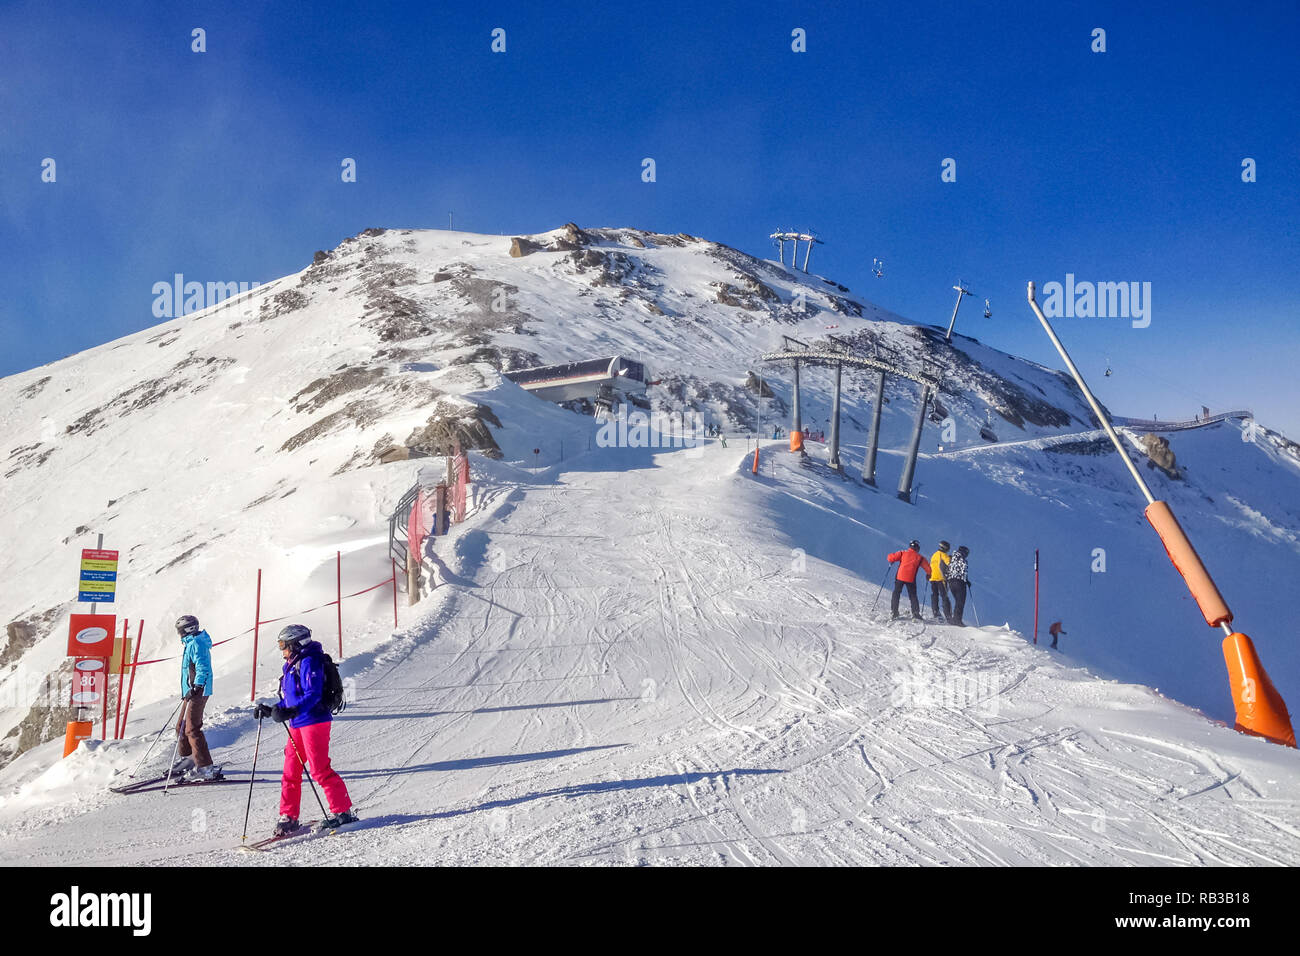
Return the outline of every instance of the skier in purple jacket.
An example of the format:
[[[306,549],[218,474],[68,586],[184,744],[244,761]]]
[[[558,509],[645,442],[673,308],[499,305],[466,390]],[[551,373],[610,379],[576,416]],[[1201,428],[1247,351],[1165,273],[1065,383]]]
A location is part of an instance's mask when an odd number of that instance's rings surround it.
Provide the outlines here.
[[[325,793],[331,815],[321,823],[325,827],[336,827],[356,820],[345,784],[330,765],[329,744],[332,715],[323,698],[325,687],[324,654],[321,644],[311,639],[310,629],[294,623],[282,629],[277,639],[285,661],[280,682],[280,704],[258,703],[254,713],[255,718],[270,717],[278,722],[288,721],[279,818],[275,832],[277,836],[292,834],[301,828],[299,821],[303,762],[309,767],[311,775]]]

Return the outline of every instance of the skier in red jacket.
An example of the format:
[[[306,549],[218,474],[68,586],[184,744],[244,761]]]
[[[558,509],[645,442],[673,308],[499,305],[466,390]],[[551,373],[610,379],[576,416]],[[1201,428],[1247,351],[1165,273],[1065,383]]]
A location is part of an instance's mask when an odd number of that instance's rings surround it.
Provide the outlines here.
[[[918,568],[923,568],[928,577],[931,572],[930,564],[920,552],[920,542],[914,539],[910,543],[907,550],[892,553],[887,556],[890,563],[898,563],[891,604],[891,620],[899,618],[898,608],[903,588],[907,587],[913,620],[922,621],[917,593],[916,578]]]

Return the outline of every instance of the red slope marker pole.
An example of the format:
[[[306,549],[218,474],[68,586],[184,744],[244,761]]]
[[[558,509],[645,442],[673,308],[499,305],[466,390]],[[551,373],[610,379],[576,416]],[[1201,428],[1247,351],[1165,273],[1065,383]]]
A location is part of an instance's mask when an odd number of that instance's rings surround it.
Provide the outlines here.
[[[259,568],[257,576],[255,607],[255,622],[253,630],[254,638],[252,669],[252,688],[250,694],[250,702],[255,701],[256,695],[256,676],[260,621],[260,605],[262,570]]]
[[[1036,646],[1038,635],[1039,605],[1039,550],[1035,549],[1034,569],[1035,575],[1034,620],[1034,633],[1033,642]]]
[[[106,723],[108,697],[111,684],[111,676],[108,672],[111,658],[104,658],[104,669],[105,673],[103,686],[102,701],[101,728],[101,739],[107,740]]]
[[[131,702],[134,682],[138,661],[143,632],[143,620],[140,620],[137,638],[134,650],[130,680],[128,682],[126,706],[123,715],[121,729],[124,735],[129,717],[129,710]]]
[[[115,729],[113,739],[120,739],[120,735],[123,689],[124,676],[126,667],[125,651],[129,633],[129,619],[124,619],[121,652],[118,662],[119,667],[118,674],[119,679],[116,700]]]
[[[398,625],[398,606],[397,595],[395,558],[390,557],[390,561],[392,568],[392,576],[391,580],[393,592],[393,602],[394,628],[396,629]]]

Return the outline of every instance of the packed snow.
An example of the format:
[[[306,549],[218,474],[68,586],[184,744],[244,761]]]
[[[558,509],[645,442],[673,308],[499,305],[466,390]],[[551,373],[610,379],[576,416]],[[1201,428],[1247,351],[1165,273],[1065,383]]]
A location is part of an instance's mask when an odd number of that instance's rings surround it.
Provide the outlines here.
[[[918,390],[891,383],[876,490],[832,472],[819,445],[804,464],[780,441],[763,440],[755,476],[750,431],[788,420],[789,372],[757,365],[785,334],[808,340],[834,332],[921,364],[939,355],[931,334],[826,281],[695,239],[599,229],[578,245],[510,258],[509,239],[444,232],[389,232],[350,240],[314,267],[230,302],[0,382],[0,427],[9,451],[0,531],[30,546],[0,555],[0,604],[8,620],[45,619],[46,633],[0,674],[0,733],[18,729],[42,680],[61,665],[79,552],[100,532],[124,557],[117,615],[146,621],[144,659],[176,656],[173,618],[193,612],[218,642],[207,738],[231,783],[125,796],[106,790],[124,781],[177,703],[174,661],[141,667],[126,740],[88,743],[62,761],[62,738],[30,749],[0,771],[0,863],[429,864],[1295,864],[1300,861],[1300,766],[1296,752],[1235,732],[1222,655],[1145,520],[1117,455],[1098,448],[1082,398],[1056,373],[957,336],[943,399],[958,435],[940,454],[937,426],[928,424],[913,504],[894,496]],[[424,459],[378,464],[372,450],[422,427],[436,402],[491,409],[500,459],[472,455],[474,513],[435,546],[438,588],[393,623],[389,588],[346,602],[343,671],[356,697],[334,724],[332,756],[364,821],[356,830],[255,856],[228,852],[240,843],[257,727],[249,706],[255,573],[264,574],[263,619],[297,614],[335,654],[335,553],[342,553],[345,593],[388,577],[387,516]],[[1300,466],[1285,447],[1249,439],[1237,421],[1170,436],[1181,475],[1148,470],[1152,487],[1174,507],[1287,700],[1300,696],[1300,662],[1278,585],[1300,548]],[[641,359],[662,379],[650,394],[659,407],[696,410],[726,427],[728,442],[681,449],[602,448],[596,421],[530,397],[494,369],[609,354]],[[974,592],[965,627],[889,622],[886,555],[912,539],[969,544]],[[254,782],[248,839],[267,834],[276,816],[284,731],[265,724]],[[850,479],[860,471],[874,377],[848,378],[843,446]],[[1034,549],[1043,563],[1042,622],[1066,621],[1060,650],[1032,644]],[[828,374],[804,375],[805,422],[824,425],[831,404]],[[274,693],[276,624],[262,628],[257,695]],[[756,369],[777,395],[759,404],[743,382]],[[168,762],[172,737],[165,733],[139,775]],[[1004,444],[985,446],[977,430],[991,419]],[[497,289],[508,288],[505,312],[490,307]],[[305,788],[303,818],[319,815]]]

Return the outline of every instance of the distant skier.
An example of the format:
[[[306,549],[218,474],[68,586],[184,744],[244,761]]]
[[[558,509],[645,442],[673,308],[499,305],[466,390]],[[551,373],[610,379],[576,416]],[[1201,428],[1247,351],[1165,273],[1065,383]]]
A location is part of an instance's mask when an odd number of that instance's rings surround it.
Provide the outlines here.
[[[1052,637],[1052,642],[1050,646],[1053,649],[1057,649],[1059,636],[1067,634],[1062,628],[1062,622],[1056,621],[1049,627],[1049,632]]]
[[[916,576],[918,568],[923,568],[928,575],[932,568],[921,553],[919,541],[911,540],[907,550],[895,552],[888,555],[889,564],[898,563],[899,567],[896,572],[891,605],[891,620],[899,618],[898,610],[902,592],[905,586],[908,591],[913,620],[922,621],[917,593]]]
[[[331,816],[321,823],[326,827],[335,827],[357,820],[345,784],[330,765],[329,748],[332,714],[324,701],[325,681],[324,653],[320,643],[312,640],[310,629],[295,623],[282,629],[277,638],[285,661],[280,682],[280,703],[257,703],[253,714],[259,720],[269,716],[277,722],[289,721],[281,788],[280,815],[275,831],[276,836],[292,834],[300,829],[299,816],[302,782],[302,763],[306,763],[313,778],[324,792]]]
[[[963,626],[962,619],[967,593],[974,588],[968,579],[968,563],[969,549],[964,545],[958,547],[955,555],[951,557],[946,576],[947,584],[951,592],[954,606],[953,613],[949,619],[951,624]]]
[[[950,561],[949,551],[950,546],[948,541],[940,541],[938,548],[930,558],[930,572],[929,576],[933,617],[937,621],[946,623],[952,617],[952,609],[946,579],[946,567]],[[940,616],[940,598],[943,605],[943,614]]]
[[[211,659],[212,640],[194,615],[183,615],[176,622],[176,629],[183,643],[183,652],[181,658],[181,694],[183,701],[176,729],[178,761],[171,771],[190,780],[213,779],[220,776],[219,768],[214,766],[202,727],[204,711],[213,686]]]

